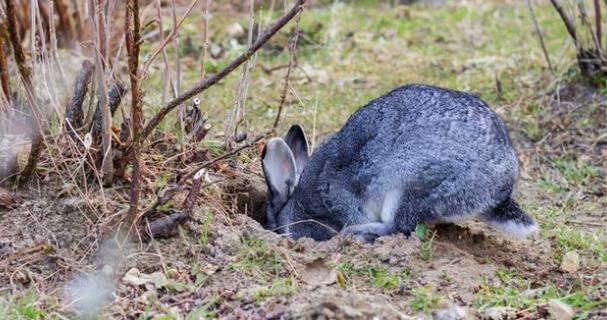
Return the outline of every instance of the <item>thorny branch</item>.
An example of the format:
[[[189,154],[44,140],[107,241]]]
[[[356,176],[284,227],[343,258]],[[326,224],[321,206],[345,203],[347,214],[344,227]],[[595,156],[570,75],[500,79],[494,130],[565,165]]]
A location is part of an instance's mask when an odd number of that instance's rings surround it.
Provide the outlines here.
[[[128,67],[131,85],[131,112],[133,137],[140,137],[143,125],[143,112],[141,102],[141,88],[139,84],[139,54],[140,32],[139,9],[137,0],[127,0],[126,4],[125,31],[126,48],[128,55]],[[140,155],[141,139],[134,139],[132,146],[131,159],[133,167],[131,182],[130,204],[129,213],[129,222],[131,226],[135,224],[138,213],[140,189],[141,169]]]

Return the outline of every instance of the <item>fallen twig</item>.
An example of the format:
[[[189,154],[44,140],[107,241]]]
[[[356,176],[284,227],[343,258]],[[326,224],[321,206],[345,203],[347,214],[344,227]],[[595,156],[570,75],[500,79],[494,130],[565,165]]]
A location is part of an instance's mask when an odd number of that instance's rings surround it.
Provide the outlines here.
[[[188,214],[180,210],[176,209],[170,209],[171,214],[162,217],[152,221],[147,220],[140,233],[145,241],[147,240],[159,237],[165,237],[169,236],[172,230],[178,225],[188,219]]]
[[[182,174],[179,180],[178,184],[184,184],[186,180],[194,176],[197,172],[201,170],[209,167],[221,160],[225,159],[234,155],[246,149],[251,147],[260,141],[268,136],[268,134],[264,134],[258,136],[251,141],[241,146],[223,154],[211,160],[205,162],[201,164],[192,170],[188,172]]]
[[[588,221],[570,220],[565,221],[568,223],[587,225],[592,226],[603,227],[603,228],[607,227],[607,223],[594,222]]]

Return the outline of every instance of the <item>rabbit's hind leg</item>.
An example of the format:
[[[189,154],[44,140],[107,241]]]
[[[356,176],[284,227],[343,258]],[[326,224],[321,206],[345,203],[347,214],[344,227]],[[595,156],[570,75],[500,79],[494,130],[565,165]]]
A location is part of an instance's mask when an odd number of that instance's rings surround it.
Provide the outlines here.
[[[394,227],[393,223],[370,222],[372,223],[357,224],[349,226],[345,228],[341,231],[341,234],[346,236],[351,235],[356,239],[360,241],[369,243],[374,241],[376,238],[394,233]]]

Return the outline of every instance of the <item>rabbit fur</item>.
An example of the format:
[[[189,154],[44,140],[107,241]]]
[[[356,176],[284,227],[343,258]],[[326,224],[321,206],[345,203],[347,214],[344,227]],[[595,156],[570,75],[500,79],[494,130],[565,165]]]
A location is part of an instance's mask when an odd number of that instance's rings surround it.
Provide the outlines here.
[[[273,138],[267,143],[262,156],[262,165],[268,187],[266,227],[294,238],[308,237],[318,240],[326,240],[341,232],[367,242],[381,236],[399,232],[409,235],[419,223],[453,222],[473,218],[484,220],[498,229],[523,238],[537,229],[533,219],[522,210],[512,197],[519,170],[517,157],[504,122],[487,104],[478,97],[467,93],[421,84],[412,84],[397,88],[370,102],[352,115],[342,129],[319,146],[310,157],[305,133],[299,125],[293,125],[284,138]]]

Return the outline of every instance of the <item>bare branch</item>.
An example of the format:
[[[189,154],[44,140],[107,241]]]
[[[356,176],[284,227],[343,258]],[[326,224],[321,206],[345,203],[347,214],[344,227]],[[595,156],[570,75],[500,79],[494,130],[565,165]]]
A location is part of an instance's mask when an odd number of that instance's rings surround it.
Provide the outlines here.
[[[14,0],[6,0],[6,6],[7,26],[8,32],[13,50],[13,54],[25,88],[33,119],[32,123],[34,127],[32,141],[31,149],[27,164],[21,174],[20,184],[25,185],[29,180],[35,171],[44,143],[43,133],[45,132],[44,120],[38,106],[32,79],[32,72],[26,60],[25,53],[21,45],[21,40],[17,25]]]
[[[557,0],[550,0],[554,7],[556,9],[564,23],[568,32],[574,41],[577,47],[579,44],[579,40],[577,36],[576,29],[575,25],[572,19],[565,11],[563,7],[559,1]]]
[[[295,58],[295,52],[300,33],[299,26],[301,14],[297,17],[297,26],[293,38],[292,42],[289,46],[289,62],[287,68],[287,70],[284,81],[284,85],[276,117],[273,125],[272,130],[275,131],[278,126],[282,112],[288,93],[288,89],[290,82],[290,76],[293,65]]]
[[[602,30],[601,21],[601,8],[600,1],[598,0],[594,0],[595,16],[595,24],[596,36],[598,44],[598,50],[601,51],[603,50],[602,45],[602,33],[601,28]]]
[[[134,226],[137,221],[139,206],[141,171],[140,153],[141,139],[139,139],[143,125],[143,113],[141,99],[139,64],[140,25],[138,0],[127,0],[126,5],[125,28],[125,35],[126,47],[128,55],[128,64],[131,86],[131,116],[133,137],[132,152],[126,153],[131,155],[131,160],[133,164],[133,169],[131,181],[131,192],[130,196],[129,221],[130,225]]]
[[[83,121],[84,115],[82,105],[86,96],[93,72],[95,66],[88,60],[84,60],[82,64],[82,68],[74,86],[74,91],[66,109],[66,117],[74,128],[76,130],[80,129],[83,125]],[[68,130],[70,136],[74,137],[78,134],[71,130]]]
[[[264,134],[258,136],[251,141],[229,152],[227,152],[211,160],[205,162],[201,164],[192,170],[184,173],[181,177],[178,183],[180,185],[185,183],[185,181],[193,176],[199,171],[205,168],[207,168],[218,162],[241,152],[241,151],[251,147],[255,145],[255,144],[268,136],[268,134]]]
[[[301,11],[306,0],[297,0],[296,4],[269,29],[261,36],[244,52],[218,73],[211,76],[199,82],[191,88],[183,93],[178,97],[167,103],[148,123],[139,138],[143,142],[159,124],[169,112],[188,99],[210,87],[221,80],[246,61],[257,51],[275,34],[291,20]]]
[[[0,24],[0,80],[3,93],[5,98],[8,103],[7,107],[11,105],[11,94],[9,72],[7,55],[8,53],[8,48],[5,48],[4,39],[5,29],[3,24]],[[0,105],[0,113],[5,111]]]
[[[527,4],[531,17],[533,23],[540,42],[541,48],[549,69],[552,74],[554,74],[554,70],[550,60],[550,58],[545,44],[543,32],[536,18],[536,17],[531,0],[527,0]]]

